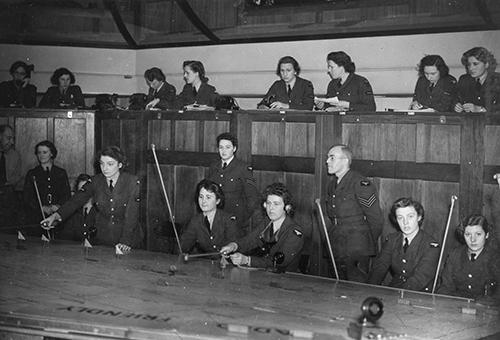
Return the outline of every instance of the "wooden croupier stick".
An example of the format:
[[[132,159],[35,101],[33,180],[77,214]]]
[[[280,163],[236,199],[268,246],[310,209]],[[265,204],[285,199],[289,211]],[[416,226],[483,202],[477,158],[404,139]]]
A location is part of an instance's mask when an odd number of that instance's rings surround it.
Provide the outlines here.
[[[40,195],[35,176],[32,177],[36,193],[40,209],[43,219],[47,218],[46,217],[45,214],[43,210],[43,206],[42,204]],[[49,230],[47,230],[47,235],[49,240],[51,239]]]
[[[434,280],[432,290],[432,294],[434,294],[436,287],[439,274],[439,270],[441,265],[442,259],[444,253],[445,245],[447,238],[447,236],[452,215],[455,201],[458,199],[457,196],[453,195],[451,197],[451,205],[449,211],[447,222],[445,230],[439,258],[437,266]]]
[[[209,253],[191,254],[184,254],[183,256],[183,260],[186,262],[191,258],[206,257],[217,256],[222,254],[219,252],[211,252]]]
[[[156,153],[155,148],[155,144],[151,144],[152,151],[154,158],[161,185],[163,193],[167,206],[175,236],[179,251],[179,254],[183,254],[182,249],[178,233],[177,232],[175,225],[175,220],[170,204],[163,179],[158,159]]]
[[[315,201],[315,202],[318,207],[319,212],[322,224],[326,239],[331,260],[333,264],[336,279],[339,280],[338,270],[337,269],[332,248],[327,229],[326,224],[321,205],[320,200],[318,197]]]

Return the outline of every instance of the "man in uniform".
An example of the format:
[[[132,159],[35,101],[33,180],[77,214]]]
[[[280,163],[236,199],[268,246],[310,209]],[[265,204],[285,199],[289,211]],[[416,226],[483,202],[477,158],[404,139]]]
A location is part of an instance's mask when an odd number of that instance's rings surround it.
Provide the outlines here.
[[[8,125],[0,125],[0,225],[15,225],[17,221],[16,219],[16,215],[19,209],[19,201],[15,192],[15,187],[22,177],[21,168],[21,159],[19,154],[14,148],[14,136],[12,127]]]
[[[238,228],[238,237],[248,234],[248,221],[251,216],[260,203],[260,198],[252,172],[252,168],[234,156],[238,146],[238,142],[236,137],[229,133],[222,133],[217,138],[217,142],[220,159],[210,166],[207,178],[218,184],[224,193],[225,199],[225,204],[223,210],[235,217]]]
[[[328,187],[327,208],[327,213],[333,225],[332,240],[334,252],[341,279],[362,282],[366,282],[370,267],[370,257],[377,255],[377,241],[382,231],[383,225],[383,218],[379,204],[377,190],[372,182],[358,173],[350,169],[352,158],[352,153],[346,145],[335,145],[328,151],[327,160],[328,174],[334,175]]]

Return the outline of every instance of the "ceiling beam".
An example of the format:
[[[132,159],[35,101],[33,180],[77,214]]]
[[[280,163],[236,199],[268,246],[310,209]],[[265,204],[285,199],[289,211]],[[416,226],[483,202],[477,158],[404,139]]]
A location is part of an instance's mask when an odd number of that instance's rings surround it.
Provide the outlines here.
[[[119,31],[129,46],[131,48],[136,49],[138,46],[136,42],[128,30],[119,11],[118,7],[114,0],[104,0],[104,5],[110,12],[116,24]]]
[[[214,43],[219,43],[220,39],[210,30],[194,11],[187,1],[188,0],[175,0],[178,5],[186,16],[196,28],[197,28],[208,38]]]

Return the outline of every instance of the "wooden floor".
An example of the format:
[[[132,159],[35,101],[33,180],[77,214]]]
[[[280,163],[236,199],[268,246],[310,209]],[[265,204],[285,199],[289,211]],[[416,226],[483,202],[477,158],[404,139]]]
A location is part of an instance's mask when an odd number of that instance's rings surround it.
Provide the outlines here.
[[[111,247],[92,247],[87,257],[81,245],[57,240],[45,246],[38,240],[27,240],[24,249],[16,249],[16,239],[11,235],[0,235],[0,338],[35,338],[52,337],[70,339],[111,338],[144,339],[350,339],[347,328],[361,316],[360,306],[365,298],[373,295],[384,302],[384,313],[377,326],[369,325],[363,329],[362,339],[500,339],[500,308],[462,299],[392,289],[296,274],[283,274],[232,267],[221,269],[218,261],[194,258],[186,263],[175,256],[136,250],[129,255],[116,257]],[[177,272],[168,272],[172,264],[178,268]]]

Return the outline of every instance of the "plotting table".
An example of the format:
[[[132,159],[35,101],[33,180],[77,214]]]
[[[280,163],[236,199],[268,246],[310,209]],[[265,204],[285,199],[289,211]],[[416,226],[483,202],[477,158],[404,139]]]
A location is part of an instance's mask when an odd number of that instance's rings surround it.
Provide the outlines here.
[[[69,339],[236,339],[350,339],[348,328],[360,318],[362,301],[371,296],[379,298],[384,303],[384,313],[376,325],[369,324],[363,329],[362,338],[395,339],[500,339],[500,308],[463,299],[394,289],[291,273],[279,274],[230,266],[222,270],[218,261],[196,258],[184,263],[181,258],[173,255],[135,250],[131,254],[117,257],[111,247],[92,247],[87,254],[80,244],[58,241],[45,245],[39,240],[29,240],[18,250],[14,235],[0,235],[0,339],[6,338],[25,339],[49,337]],[[178,267],[176,272],[168,271],[172,265]]]

